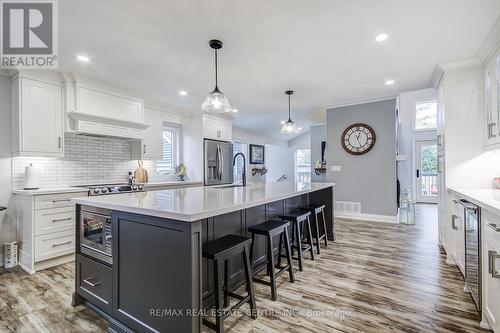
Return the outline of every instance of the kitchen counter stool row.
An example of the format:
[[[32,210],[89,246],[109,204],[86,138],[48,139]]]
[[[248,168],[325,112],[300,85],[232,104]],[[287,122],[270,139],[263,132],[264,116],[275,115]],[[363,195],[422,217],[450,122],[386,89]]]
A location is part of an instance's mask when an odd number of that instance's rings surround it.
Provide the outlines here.
[[[227,235],[209,242],[203,246],[203,257],[212,260],[214,266],[215,324],[206,318],[203,319],[203,324],[217,332],[224,332],[224,321],[232,311],[237,309],[246,303],[249,303],[252,318],[256,320],[257,316],[253,282],[260,283],[271,287],[271,299],[276,302],[277,296],[276,278],[284,272],[288,272],[290,282],[295,283],[295,275],[292,260],[298,261],[299,271],[303,271],[303,260],[308,251],[312,260],[314,260],[314,246],[318,254],[320,253],[320,242],[324,239],[324,245],[328,247],[325,213],[325,205],[310,205],[280,216],[280,220],[270,220],[247,229],[252,238],[236,235]],[[230,289],[229,259],[236,256],[242,256],[245,275],[246,296],[235,294]],[[267,248],[267,260],[258,267],[252,267],[253,251],[253,244],[257,235],[266,238]],[[257,277],[256,274],[265,268],[269,281]],[[240,301],[228,310],[229,297],[235,298]],[[279,244],[277,253],[275,254],[273,243],[275,237],[279,237]],[[311,225],[311,216],[314,216],[315,235],[313,235]],[[281,265],[282,258],[286,258],[286,265]],[[289,232],[290,223],[292,236],[291,242]],[[295,250],[298,256],[294,257]]]

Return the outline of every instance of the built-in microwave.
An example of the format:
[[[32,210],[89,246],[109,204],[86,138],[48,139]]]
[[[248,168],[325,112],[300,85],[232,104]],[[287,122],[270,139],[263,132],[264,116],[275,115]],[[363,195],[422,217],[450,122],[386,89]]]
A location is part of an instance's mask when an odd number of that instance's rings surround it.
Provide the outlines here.
[[[82,206],[80,213],[80,252],[94,258],[109,264],[112,264],[112,224],[111,211],[94,207]]]

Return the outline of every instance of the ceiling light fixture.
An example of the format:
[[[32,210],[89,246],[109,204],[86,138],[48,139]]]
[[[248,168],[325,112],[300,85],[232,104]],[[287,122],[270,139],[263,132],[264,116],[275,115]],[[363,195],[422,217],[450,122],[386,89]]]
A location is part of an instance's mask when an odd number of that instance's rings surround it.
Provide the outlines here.
[[[181,90],[180,92],[179,90],[179,95],[183,96],[187,96],[188,95],[187,91]]]
[[[90,62],[90,58],[86,56],[82,55],[78,55],[77,57],[77,61],[78,60],[81,62],[87,63]]]
[[[232,112],[234,113],[236,113],[240,110],[236,109],[233,109]]]
[[[384,33],[380,34],[378,34],[375,38],[375,39],[377,42],[381,42],[387,40],[389,36],[388,34]]]
[[[218,85],[218,63],[217,54],[218,50],[222,48],[223,44],[221,40],[209,40],[209,45],[215,52],[215,87],[213,91],[208,94],[201,107],[204,112],[223,113],[232,112],[233,110],[228,100],[224,94],[219,90]]]
[[[291,96],[293,93],[293,91],[289,90],[284,93],[288,96],[288,110],[289,116],[288,121],[282,124],[281,133],[284,134],[295,134],[299,132],[300,132],[301,128],[298,127],[296,123],[291,120]]]
[[[394,84],[396,82],[393,80],[387,80],[386,82],[385,80],[385,85],[388,85],[389,86]]]

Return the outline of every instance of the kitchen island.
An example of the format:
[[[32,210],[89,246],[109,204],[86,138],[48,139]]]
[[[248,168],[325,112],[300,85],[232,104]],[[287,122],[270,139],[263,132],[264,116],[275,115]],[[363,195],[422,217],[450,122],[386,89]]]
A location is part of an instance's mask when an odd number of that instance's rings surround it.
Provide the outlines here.
[[[131,330],[143,332],[201,332],[201,310],[214,302],[210,295],[213,289],[213,267],[201,256],[201,248],[204,243],[228,234],[247,235],[247,228],[308,204],[325,204],[328,239],[334,240],[333,202],[334,198],[334,183],[315,183],[309,184],[284,182],[242,187],[196,187],[72,199],[77,205],[76,266],[75,291],[73,301],[74,306],[83,303],[110,321],[110,331],[127,332]],[[230,262],[231,287],[236,287],[244,281],[242,263],[239,257]],[[266,260],[266,246],[264,239],[256,238],[254,246],[253,266],[258,265]],[[95,236],[85,237],[87,230],[98,230],[102,228],[101,243],[94,252],[88,240]]]

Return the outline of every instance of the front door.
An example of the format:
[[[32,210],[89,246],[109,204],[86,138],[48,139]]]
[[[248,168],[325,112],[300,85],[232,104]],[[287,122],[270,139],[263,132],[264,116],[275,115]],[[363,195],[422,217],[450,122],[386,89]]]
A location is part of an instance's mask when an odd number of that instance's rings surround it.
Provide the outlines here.
[[[416,198],[417,202],[432,203],[437,203],[438,194],[438,175],[437,171],[438,169],[437,162],[438,164],[437,153],[437,143],[433,140],[428,141],[417,141],[415,145],[415,150],[416,190]]]

